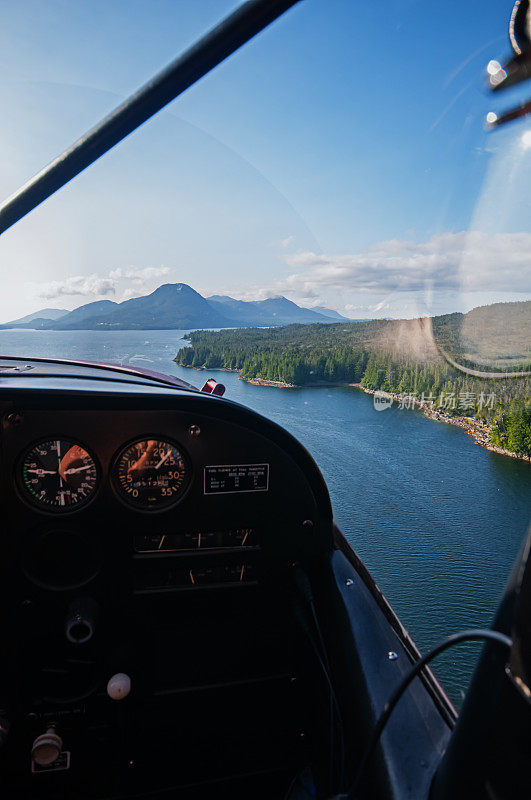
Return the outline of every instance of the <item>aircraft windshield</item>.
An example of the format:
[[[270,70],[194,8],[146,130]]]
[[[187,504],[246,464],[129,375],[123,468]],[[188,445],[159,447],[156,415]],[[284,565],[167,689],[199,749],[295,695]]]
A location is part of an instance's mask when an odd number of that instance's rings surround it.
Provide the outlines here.
[[[283,424],[308,446],[329,482],[338,520],[422,644],[431,642],[434,624],[446,632],[445,609],[454,602],[455,625],[488,617],[530,517],[528,484],[531,448],[531,207],[531,116],[489,131],[486,118],[528,99],[526,82],[495,96],[487,89],[487,64],[507,60],[510,3],[425,3],[397,0],[384,4],[305,0],[0,237],[0,354],[109,361],[171,373],[199,385],[213,375],[228,385],[227,396],[254,407]],[[123,4],[110,2],[40,3],[4,3],[1,31],[0,196],[7,197],[236,6],[232,0]],[[430,586],[431,622],[418,613],[418,577]],[[486,563],[485,588],[467,606],[466,591]],[[441,560],[451,565],[456,586],[439,588]],[[492,451],[474,448],[459,426]]]

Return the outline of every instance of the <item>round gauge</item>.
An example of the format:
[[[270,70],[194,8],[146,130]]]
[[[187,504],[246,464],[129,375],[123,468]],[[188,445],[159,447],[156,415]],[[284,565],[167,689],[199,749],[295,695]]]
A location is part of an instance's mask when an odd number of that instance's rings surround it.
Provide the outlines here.
[[[144,510],[157,510],[166,508],[177,502],[186,490],[190,477],[190,470],[180,449],[175,445],[164,440],[152,439],[142,439],[132,443],[123,449],[116,460],[113,473],[114,484],[120,496],[131,505]]]
[[[73,510],[85,503],[94,495],[97,485],[98,473],[95,461],[86,449],[76,442],[63,439],[49,439],[34,445],[25,455],[22,462],[20,478],[22,487],[27,498],[35,505],[45,510],[62,512]]]

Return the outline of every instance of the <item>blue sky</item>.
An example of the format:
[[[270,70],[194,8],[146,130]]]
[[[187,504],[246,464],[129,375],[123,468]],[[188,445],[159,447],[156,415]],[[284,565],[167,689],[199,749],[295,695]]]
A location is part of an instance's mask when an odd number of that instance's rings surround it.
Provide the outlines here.
[[[525,87],[493,100],[484,88],[484,68],[490,58],[503,58],[508,50],[506,30],[511,3],[498,0],[434,3],[394,0],[378,4],[339,0],[305,0],[0,239],[0,261],[5,289],[0,300],[0,320],[48,306],[69,308],[103,297],[119,300],[149,291],[162,282],[185,281],[204,293],[228,293],[249,299],[282,293],[305,305],[328,304],[353,317],[396,316],[464,309],[492,300],[528,298],[531,287],[527,259],[531,246],[528,188],[531,154],[527,122],[517,123],[510,130],[487,134],[482,123],[487,110],[506,107],[526,95]],[[237,5],[225,0],[77,0],[0,0],[0,103],[0,194],[9,194]]]

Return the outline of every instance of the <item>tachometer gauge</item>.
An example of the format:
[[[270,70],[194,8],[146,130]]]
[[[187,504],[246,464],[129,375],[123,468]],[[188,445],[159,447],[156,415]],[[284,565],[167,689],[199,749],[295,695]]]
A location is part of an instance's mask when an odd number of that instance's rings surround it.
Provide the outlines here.
[[[24,456],[20,470],[20,482],[25,497],[33,504],[45,510],[63,512],[73,510],[88,502],[97,490],[98,470],[94,459],[84,447],[73,441],[62,439],[50,439],[35,444]]]
[[[153,439],[142,439],[132,443],[123,449],[116,461],[113,472],[113,483],[120,497],[131,505],[144,510],[157,510],[166,508],[177,502],[185,492],[190,480],[190,471],[186,458],[176,445],[163,440]]]

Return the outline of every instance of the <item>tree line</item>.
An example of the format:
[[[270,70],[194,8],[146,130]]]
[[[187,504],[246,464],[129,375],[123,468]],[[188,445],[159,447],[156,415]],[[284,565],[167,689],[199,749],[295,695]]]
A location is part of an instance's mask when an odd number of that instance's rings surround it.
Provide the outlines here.
[[[309,386],[321,383],[357,383],[371,391],[380,390],[414,398],[442,409],[448,414],[473,417],[492,424],[492,442],[516,453],[531,454],[531,398],[529,378],[482,381],[457,370],[436,354],[421,360],[412,356],[400,356],[384,343],[393,337],[386,337],[386,320],[365,323],[324,325],[291,325],[280,328],[260,329],[253,328],[221,331],[197,331],[187,335],[190,345],[179,350],[175,359],[178,364],[189,367],[238,371],[244,378],[281,382],[294,386]]]

